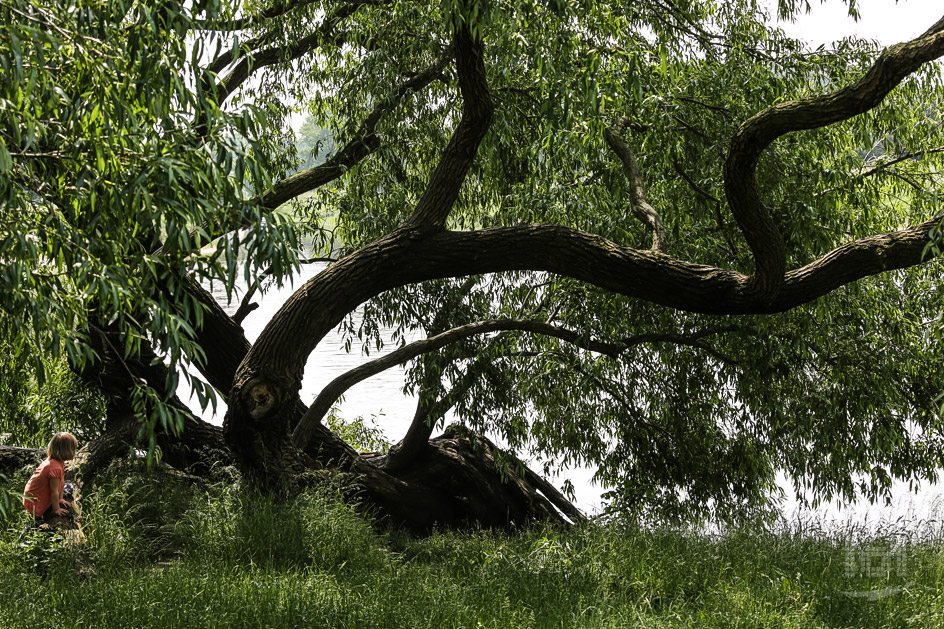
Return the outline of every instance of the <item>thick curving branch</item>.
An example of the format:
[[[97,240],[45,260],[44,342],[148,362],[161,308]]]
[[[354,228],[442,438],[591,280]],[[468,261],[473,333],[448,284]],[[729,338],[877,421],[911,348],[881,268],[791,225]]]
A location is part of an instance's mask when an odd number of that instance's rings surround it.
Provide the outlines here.
[[[414,264],[442,262],[445,250],[462,261],[463,274],[513,270],[547,271],[574,278],[618,293],[686,311],[710,314],[764,314],[784,311],[822,296],[843,285],[883,272],[915,266],[934,258],[933,252],[927,250],[932,229],[942,226],[940,216],[915,226],[846,243],[814,261],[785,275],[780,292],[774,300],[761,299],[750,287],[750,277],[734,271],[687,262],[657,253],[621,247],[601,237],[565,227],[540,225],[499,228],[466,233],[452,232],[431,235],[425,242],[424,250],[414,252]]]
[[[917,226],[850,242],[803,267],[787,274],[776,300],[761,299],[750,287],[749,277],[739,272],[679,260],[659,253],[623,247],[596,235],[557,225],[526,225],[465,232],[446,231],[422,234],[414,230],[399,230],[370,244],[322,272],[292,296],[264,330],[244,363],[248,373],[265,363],[274,376],[300,382],[300,371],[317,342],[363,301],[392,288],[426,280],[507,271],[543,271],[571,277],[617,293],[686,311],[713,314],[753,314],[781,312],[824,295],[842,285],[890,270],[919,265],[932,257],[926,250],[931,230],[942,222],[938,217]]]
[[[716,314],[743,314],[780,312],[813,300],[849,282],[894,269],[910,267],[927,261],[931,230],[941,225],[940,217],[912,227],[847,243],[798,270],[765,275],[760,265],[752,276],[728,269],[692,263],[657,252],[622,247],[602,237],[559,225],[522,225],[465,232],[445,231],[444,225],[492,112],[484,75],[480,43],[459,30],[454,44],[465,108],[461,122],[413,215],[403,226],[352,253],[305,284],[285,304],[266,327],[242,363],[234,379],[225,431],[231,444],[263,434],[267,452],[278,453],[287,442],[304,366],[315,345],[357,305],[391,288],[427,280],[508,271],[543,271],[570,277],[624,295],[686,311]],[[939,34],[893,49],[892,60],[909,51],[910,67],[918,68],[915,56],[938,54],[944,49],[944,37]],[[747,122],[733,144],[740,152],[756,151],[750,169],[761,152],[744,139],[770,126]],[[802,103],[787,112],[809,109],[804,120],[822,109],[817,98],[812,106]],[[778,105],[756,119],[779,120]],[[758,231],[740,221],[742,230],[757,239]],[[745,165],[737,150],[728,164]],[[876,66],[895,66],[900,75],[900,64],[880,62]],[[776,285],[762,286],[773,276]]]
[[[743,123],[732,139],[724,169],[725,191],[731,210],[751,249],[757,266],[747,289],[760,301],[773,302],[784,281],[787,254],[781,232],[760,197],[755,178],[757,163],[762,153],[777,138],[792,132],[817,128],[843,121],[868,111],[878,105],[893,88],[922,65],[944,55],[944,18],[924,35],[912,41],[887,48],[860,80],[837,91],[818,97],[781,103],[768,108]]]
[[[460,189],[473,162],[480,144],[488,130],[492,117],[494,107],[489,91],[483,57],[483,45],[480,36],[472,36],[468,26],[457,27],[454,37],[455,60],[460,92],[463,100],[462,116],[429,181],[411,216],[405,221],[407,226],[437,229],[444,228],[449,214],[459,194]]]
[[[293,441],[296,447],[303,450],[309,441],[312,426],[320,422],[340,396],[351,387],[364,380],[385,370],[421,355],[432,352],[471,336],[506,330],[520,330],[560,338],[582,348],[616,357],[626,346],[585,339],[579,332],[538,321],[506,318],[476,322],[455,328],[429,338],[414,342],[338,376],[324,388],[293,431]]]
[[[787,273],[781,291],[765,312],[782,312],[827,294],[840,287],[863,278],[889,271],[911,267],[935,259],[937,253],[928,247],[933,243],[931,236],[932,230],[940,230],[944,222],[944,217],[939,216],[918,225],[901,230],[860,239],[845,244],[810,263]]]
[[[623,140],[622,135],[628,120],[620,119],[613,126],[604,129],[604,137],[607,143],[623,164],[624,170],[629,180],[629,192],[631,209],[636,217],[645,224],[652,235],[652,241],[651,250],[655,251],[664,252],[666,244],[666,231],[660,216],[653,206],[649,204],[646,198],[644,181],[635,155],[627,143]]]

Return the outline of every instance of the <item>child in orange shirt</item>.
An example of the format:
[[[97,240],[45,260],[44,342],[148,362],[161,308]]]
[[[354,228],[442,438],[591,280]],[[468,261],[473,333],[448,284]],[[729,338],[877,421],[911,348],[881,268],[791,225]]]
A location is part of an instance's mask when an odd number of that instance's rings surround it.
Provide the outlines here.
[[[25,487],[23,505],[37,520],[48,521],[51,517],[68,515],[71,503],[63,499],[62,491],[64,484],[64,462],[74,458],[77,448],[77,439],[67,431],[56,434],[49,443],[47,450],[47,457],[35,471]]]

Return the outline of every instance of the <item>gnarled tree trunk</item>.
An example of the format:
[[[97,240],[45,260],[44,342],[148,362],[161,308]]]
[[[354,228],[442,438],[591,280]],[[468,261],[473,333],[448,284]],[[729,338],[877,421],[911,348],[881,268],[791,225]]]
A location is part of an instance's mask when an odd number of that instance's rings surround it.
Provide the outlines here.
[[[285,378],[259,378],[248,381],[238,394],[230,398],[230,409],[223,430],[194,417],[175,396],[170,401],[187,419],[181,435],[158,434],[165,463],[198,475],[208,472],[214,460],[235,460],[246,475],[270,487],[305,482],[305,472],[315,469],[343,472],[350,481],[351,497],[382,522],[421,534],[439,528],[482,526],[505,528],[541,520],[564,522],[560,509],[574,522],[583,517],[549,485],[542,487],[540,478],[522,466],[497,467],[492,444],[479,437],[461,435],[454,431],[430,442],[420,455],[393,474],[383,469],[385,457],[360,454],[318,421],[301,450],[292,442],[291,432],[308,410],[298,397],[298,387]],[[122,345],[100,332],[98,350],[103,361],[81,375],[111,395],[106,433],[88,445],[80,463],[83,476],[90,479],[110,461],[136,445],[140,426],[127,400],[133,377],[146,380],[156,391],[164,390],[168,372],[146,345],[135,360],[114,357],[108,348]],[[228,392],[250,347],[242,330],[201,286],[192,283],[189,290],[207,306],[197,338],[207,357],[200,369],[209,382],[221,392]]]

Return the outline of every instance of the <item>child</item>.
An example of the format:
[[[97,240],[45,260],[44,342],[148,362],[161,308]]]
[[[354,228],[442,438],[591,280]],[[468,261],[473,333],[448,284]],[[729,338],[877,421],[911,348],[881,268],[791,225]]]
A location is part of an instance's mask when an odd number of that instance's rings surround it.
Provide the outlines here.
[[[67,431],[55,434],[47,447],[47,459],[42,462],[29,480],[24,490],[23,506],[38,520],[48,521],[55,516],[66,516],[71,503],[63,499],[64,468],[63,463],[74,458],[77,448],[77,439]]]

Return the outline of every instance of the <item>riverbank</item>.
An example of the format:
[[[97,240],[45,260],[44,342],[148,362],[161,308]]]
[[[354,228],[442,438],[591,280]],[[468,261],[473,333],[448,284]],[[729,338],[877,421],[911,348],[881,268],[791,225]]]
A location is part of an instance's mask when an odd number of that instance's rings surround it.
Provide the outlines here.
[[[123,472],[114,474],[84,499],[86,542],[79,549],[48,538],[18,538],[26,519],[16,512],[2,520],[0,540],[0,626],[12,629],[42,626],[97,627],[725,627],[941,626],[944,622],[944,533],[936,521],[873,532],[855,528],[828,532],[812,523],[797,522],[711,534],[686,529],[644,529],[624,523],[597,524],[567,530],[543,529],[509,533],[445,533],[419,540],[394,532],[380,532],[337,497],[337,488],[329,484],[295,499],[277,502],[226,481],[198,488],[167,477]]]

